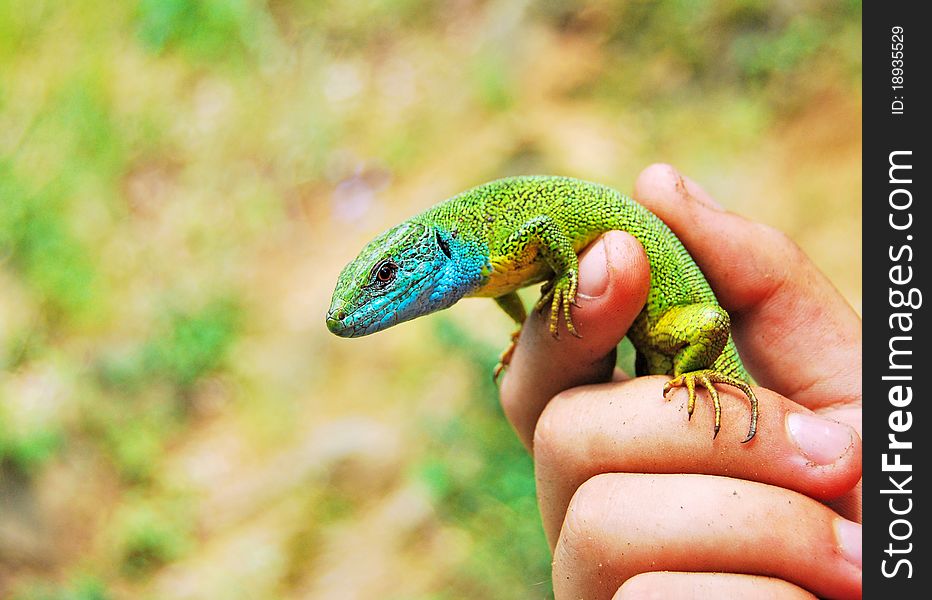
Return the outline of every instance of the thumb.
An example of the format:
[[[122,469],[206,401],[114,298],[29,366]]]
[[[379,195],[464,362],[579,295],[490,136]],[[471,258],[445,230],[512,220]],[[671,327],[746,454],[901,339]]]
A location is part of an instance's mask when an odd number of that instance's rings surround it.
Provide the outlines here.
[[[570,336],[561,318],[559,325],[560,339],[555,339],[549,332],[549,307],[540,314],[533,310],[525,323],[515,352],[502,382],[500,395],[505,414],[526,446],[531,450],[534,430],[538,419],[547,403],[560,392],[580,385],[605,382],[611,379],[615,363],[615,349],[646,302],[649,285],[649,267],[647,258],[640,243],[628,233],[613,231],[602,235],[580,255],[580,269],[577,305],[571,309],[572,319],[581,337]]]

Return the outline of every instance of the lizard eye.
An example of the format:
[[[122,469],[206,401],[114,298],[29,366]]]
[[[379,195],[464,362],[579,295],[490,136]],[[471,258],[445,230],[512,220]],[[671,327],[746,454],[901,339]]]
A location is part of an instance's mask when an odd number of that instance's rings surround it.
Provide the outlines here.
[[[396,264],[390,261],[386,261],[378,266],[375,271],[375,282],[381,285],[385,285],[395,280],[398,268]]]

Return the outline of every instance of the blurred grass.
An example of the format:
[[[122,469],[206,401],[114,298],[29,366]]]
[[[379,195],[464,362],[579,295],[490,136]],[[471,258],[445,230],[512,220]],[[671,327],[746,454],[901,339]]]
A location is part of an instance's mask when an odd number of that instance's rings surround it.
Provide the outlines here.
[[[856,308],[860,305],[860,3],[811,0],[791,5],[751,0],[696,2],[443,1],[147,0],[119,3],[0,0],[0,597],[27,598],[544,598],[550,596],[549,557],[534,499],[533,466],[504,420],[487,374],[511,326],[491,303],[471,303],[362,341],[330,337],[322,319],[337,272],[369,236],[439,199],[495,176],[534,172],[560,173],[598,180],[628,191],[641,167],[658,160],[675,163],[729,208],[784,229],[806,250]]]
[[[418,470],[439,504],[441,517],[462,528],[470,539],[470,557],[451,574],[451,580],[445,584],[447,597],[546,597],[550,590],[550,559],[545,538],[538,518],[532,460],[505,419],[498,401],[497,390],[489,375],[496,363],[497,349],[474,337],[468,328],[448,319],[438,318],[435,332],[443,348],[463,356],[468,362],[476,382],[473,401],[461,409],[455,418],[424,425],[431,438]]]

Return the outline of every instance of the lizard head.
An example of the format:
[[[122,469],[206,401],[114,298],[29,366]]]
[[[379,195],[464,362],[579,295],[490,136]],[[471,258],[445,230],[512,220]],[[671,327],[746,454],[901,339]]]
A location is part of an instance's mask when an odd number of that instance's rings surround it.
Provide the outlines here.
[[[386,231],[367,244],[356,258],[343,269],[338,279],[326,320],[329,331],[341,337],[358,337],[376,332],[391,326],[450,306],[479,284],[485,260],[476,259],[480,254],[471,250],[456,234],[431,225],[407,222]]]

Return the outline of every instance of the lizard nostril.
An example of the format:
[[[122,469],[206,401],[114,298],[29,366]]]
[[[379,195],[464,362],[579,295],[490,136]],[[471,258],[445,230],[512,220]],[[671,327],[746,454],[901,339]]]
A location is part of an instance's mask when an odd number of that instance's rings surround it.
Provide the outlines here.
[[[330,331],[339,335],[343,335],[346,330],[344,327],[343,322],[347,315],[345,310],[341,308],[334,310],[328,311],[326,319],[327,326]]]

